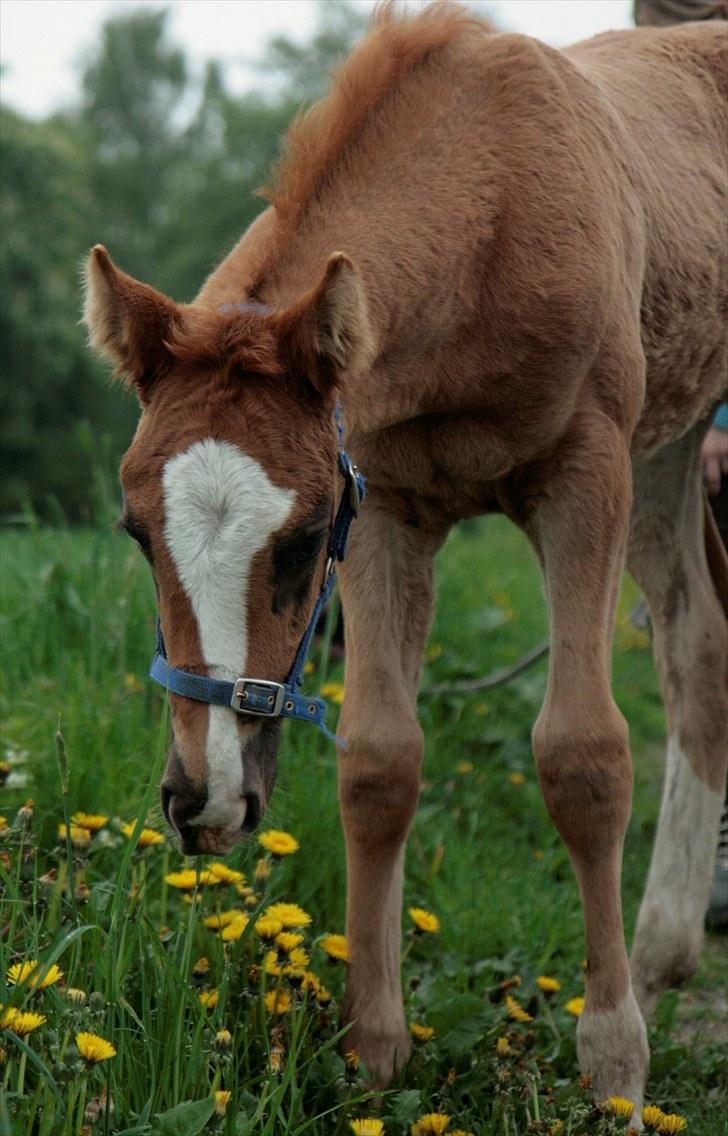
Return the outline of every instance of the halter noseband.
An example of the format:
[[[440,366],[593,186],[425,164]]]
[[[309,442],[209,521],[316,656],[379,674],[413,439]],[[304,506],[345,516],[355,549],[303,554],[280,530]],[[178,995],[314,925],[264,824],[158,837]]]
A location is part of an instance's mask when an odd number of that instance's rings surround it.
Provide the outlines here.
[[[309,622],[298,647],[291,670],[284,683],[259,678],[241,677],[234,682],[198,675],[170,665],[167,658],[159,617],[157,621],[157,649],[150,670],[150,677],[169,692],[206,703],[226,707],[241,715],[265,718],[281,717],[313,722],[330,740],[337,740],[325,724],[326,704],[322,698],[304,696],[299,691],[303,683],[304,667],[318,619],[334,588],[336,563],[345,558],[350,524],[357,514],[365,493],[364,477],[352,463],[344,449],[343,426],[340,407],[337,402],[335,417],[338,436],[338,468],[345,481],[342,497],[330,532],[324,578]]]

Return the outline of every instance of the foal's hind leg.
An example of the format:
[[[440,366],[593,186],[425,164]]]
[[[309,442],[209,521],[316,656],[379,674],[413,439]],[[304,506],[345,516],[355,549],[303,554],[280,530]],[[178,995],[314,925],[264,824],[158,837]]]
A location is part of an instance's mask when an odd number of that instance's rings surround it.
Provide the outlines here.
[[[429,626],[432,601],[432,558],[446,531],[429,534],[424,524],[416,528],[404,518],[402,502],[372,489],[352,533],[351,548],[339,576],[345,617],[346,657],[345,696],[339,728],[349,747],[340,751],[339,788],[348,868],[347,931],[350,958],[344,1016],[353,1024],[344,1044],[358,1051],[375,1083],[384,1085],[409,1056],[410,1040],[403,1012],[400,976],[402,881],[405,841],[418,801],[423,744],[422,734],[414,713],[423,649]]]
[[[634,1101],[638,1121],[649,1055],[644,1024],[632,990],[622,922],[620,883],[623,840],[631,809],[632,776],[627,727],[611,694],[610,657],[615,604],[623,560],[631,498],[628,446],[621,430],[596,407],[585,410],[562,443],[555,464],[538,469],[531,484],[525,486],[525,501],[536,499],[532,513],[523,521],[542,562],[551,624],[551,650],[547,694],[533,732],[533,749],[546,806],[568,849],[581,892],[586,938],[586,1002],[576,1030],[581,1069],[592,1076],[595,1099],[619,1095]]]
[[[728,627],[705,559],[704,510],[699,453],[702,431],[698,428],[648,461],[634,464],[635,499],[628,563],[648,598],[653,626],[655,656],[665,695],[668,731],[667,761],[661,814],[647,884],[637,923],[632,956],[632,970],[636,993],[644,1012],[651,1013],[661,992],[691,976],[697,966],[723,799],[728,748]]]

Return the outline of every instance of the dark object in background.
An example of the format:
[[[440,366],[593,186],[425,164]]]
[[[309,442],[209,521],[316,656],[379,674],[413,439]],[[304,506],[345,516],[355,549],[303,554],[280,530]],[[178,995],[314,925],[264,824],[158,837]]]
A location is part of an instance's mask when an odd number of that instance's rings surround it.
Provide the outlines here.
[[[634,0],[633,17],[636,26],[666,26],[690,21],[720,19],[728,19],[728,0]]]

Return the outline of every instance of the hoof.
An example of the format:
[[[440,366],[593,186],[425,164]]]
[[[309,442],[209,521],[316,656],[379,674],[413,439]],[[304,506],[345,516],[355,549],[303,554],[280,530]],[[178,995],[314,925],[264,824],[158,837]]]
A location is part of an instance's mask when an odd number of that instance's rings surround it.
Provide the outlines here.
[[[649,1063],[649,1051],[645,1025],[634,994],[631,988],[620,1005],[612,1010],[590,1012],[587,1007],[579,1020],[577,1031],[577,1048],[582,1072],[591,1075],[594,1099],[599,1103],[612,1096],[626,1098],[633,1103],[634,1109],[630,1124],[639,1131],[642,1127],[641,1114],[646,1079]]]

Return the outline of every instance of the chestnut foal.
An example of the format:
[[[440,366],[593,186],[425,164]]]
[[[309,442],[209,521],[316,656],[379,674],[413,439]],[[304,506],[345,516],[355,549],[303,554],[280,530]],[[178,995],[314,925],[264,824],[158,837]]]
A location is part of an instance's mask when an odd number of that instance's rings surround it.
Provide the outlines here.
[[[610,33],[559,52],[521,35],[497,34],[456,6],[436,4],[410,19],[387,7],[337,76],[330,94],[292,127],[268,207],[186,307],[123,274],[100,245],[89,256],[86,318],[93,346],[110,356],[137,391],[144,413],[123,464],[124,526],[141,545],[155,573],[166,656],[159,676],[183,675],[180,688],[169,681],[174,736],[162,788],[165,810],[189,850],[225,852],[257,823],[273,786],[280,706],[294,706],[285,685],[332,555],[330,531],[343,493],[333,407],[341,400],[348,449],[368,478],[368,492],[339,575],[346,622],[346,695],[340,721],[340,798],[348,861],[348,1038],[382,1084],[410,1051],[399,987],[403,847],[417,803],[423,745],[415,704],[432,602],[432,558],[458,519],[499,509],[529,534],[542,568],[552,625],[548,689],[532,737],[544,799],[571,856],[582,895],[587,947],[586,1003],[577,1034],[581,1067],[592,1074],[596,1098],[619,1093],[640,1105],[649,1057],[643,1016],[665,987],[691,973],[698,953],[725,776],[728,568],[702,500],[699,442],[725,384],[725,30],[719,25]],[[627,726],[610,693],[610,657],[616,595],[625,559],[648,595],[669,730],[665,797],[629,973],[619,896],[622,846],[631,806],[632,778]],[[236,690],[235,710],[191,691],[183,676],[208,676],[216,693]]]

